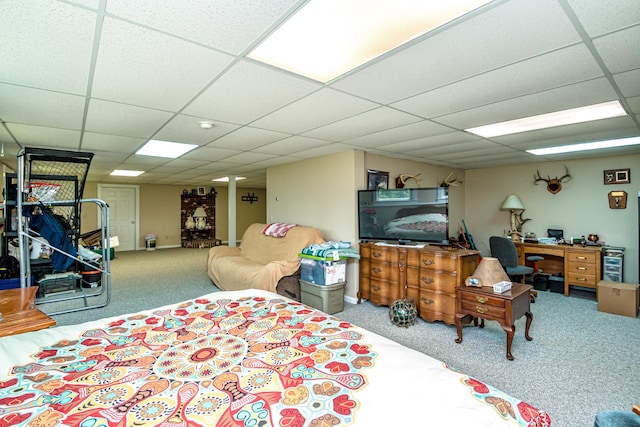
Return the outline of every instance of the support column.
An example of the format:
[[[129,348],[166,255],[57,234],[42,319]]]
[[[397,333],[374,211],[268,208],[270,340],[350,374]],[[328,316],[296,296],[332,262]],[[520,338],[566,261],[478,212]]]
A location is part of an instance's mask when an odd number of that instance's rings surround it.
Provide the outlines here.
[[[230,174],[228,184],[228,243],[229,247],[236,247],[236,176]]]

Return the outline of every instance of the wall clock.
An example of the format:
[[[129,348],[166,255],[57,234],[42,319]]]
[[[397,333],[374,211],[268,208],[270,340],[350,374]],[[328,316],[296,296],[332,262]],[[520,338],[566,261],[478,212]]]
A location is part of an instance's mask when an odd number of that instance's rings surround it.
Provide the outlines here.
[[[630,183],[630,169],[628,168],[626,169],[622,169],[604,170],[604,184],[617,184]]]

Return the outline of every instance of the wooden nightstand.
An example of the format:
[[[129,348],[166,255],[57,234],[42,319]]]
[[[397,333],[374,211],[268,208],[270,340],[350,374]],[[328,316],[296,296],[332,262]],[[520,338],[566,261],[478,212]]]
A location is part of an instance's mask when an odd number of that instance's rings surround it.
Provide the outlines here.
[[[526,318],[525,337],[530,342],[529,329],[533,318],[530,308],[530,296],[531,286],[519,283],[513,283],[511,290],[500,294],[494,293],[492,287],[470,287],[462,286],[457,288],[456,309],[456,316],[455,321],[458,337],[455,342],[462,343],[462,319],[466,316],[482,319],[480,327],[484,327],[484,319],[498,321],[507,335],[506,350],[506,356],[509,361],[514,359],[511,353],[511,347],[515,330],[515,321],[525,314]]]
[[[0,313],[2,313],[2,320],[0,320],[0,337],[38,330],[50,327],[56,325],[56,321],[35,307],[35,298],[38,288],[36,285],[30,287],[5,290],[0,291]]]

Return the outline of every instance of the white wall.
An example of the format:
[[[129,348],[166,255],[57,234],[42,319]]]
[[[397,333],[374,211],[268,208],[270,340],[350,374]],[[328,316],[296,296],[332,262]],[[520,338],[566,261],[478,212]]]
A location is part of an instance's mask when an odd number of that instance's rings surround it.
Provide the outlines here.
[[[356,189],[364,185],[364,176],[354,172],[363,168],[363,153],[358,151],[349,151],[332,155],[269,168],[267,170],[267,221],[293,223],[315,227],[321,230],[326,240],[352,242],[354,247],[358,246],[357,236]],[[358,274],[356,262],[348,260],[345,295],[356,299],[358,285]]]
[[[463,177],[464,185],[450,188],[450,236],[457,236],[461,219],[465,220],[478,248],[485,257],[489,254],[488,243],[490,235],[501,235],[509,226],[509,212],[499,210],[507,194],[518,194],[526,209],[523,216],[532,219],[523,226],[523,231],[533,231],[539,236],[545,236],[547,228],[562,228],[567,236],[595,233],[609,245],[625,247],[624,281],[632,283],[639,283],[638,262],[638,193],[640,189],[640,154],[562,162],[544,162],[505,167],[466,170]],[[395,177],[402,173],[414,175],[420,173],[422,187],[437,186],[454,168],[396,159],[354,151],[337,154],[275,167],[267,168],[267,222],[292,222],[313,226],[322,230],[327,240],[351,241],[357,247],[357,219],[356,190],[366,189],[366,171],[371,169],[389,172],[392,188]],[[565,163],[573,177],[563,185],[563,190],[553,196],[542,183],[535,185],[533,176],[538,169],[543,176],[563,176]],[[631,183],[622,185],[604,185],[603,170],[630,168]],[[356,298],[358,282],[357,261],[348,261],[346,293],[347,297]],[[609,208],[607,194],[614,190],[628,192],[627,209],[614,210]],[[407,187],[416,186],[410,180]]]
[[[532,219],[523,225],[523,232],[535,232],[538,237],[544,237],[548,228],[563,229],[566,237],[578,237],[592,233],[596,234],[609,245],[625,247],[624,281],[632,283],[639,283],[638,262],[638,202],[637,195],[640,188],[640,154],[616,157],[598,158],[561,162],[547,162],[496,168],[466,170],[465,194],[466,202],[466,222],[478,248],[484,256],[489,254],[488,244],[490,235],[502,235],[509,227],[510,215],[508,211],[501,211],[500,207],[507,195],[518,194],[526,209],[522,217]],[[535,185],[533,177],[537,169],[543,177],[563,176],[565,164],[571,175],[571,180],[563,184],[563,189],[554,195],[547,191],[545,182]],[[631,184],[604,185],[604,170],[630,168]],[[627,209],[609,209],[608,196],[609,191],[624,191],[628,193]]]

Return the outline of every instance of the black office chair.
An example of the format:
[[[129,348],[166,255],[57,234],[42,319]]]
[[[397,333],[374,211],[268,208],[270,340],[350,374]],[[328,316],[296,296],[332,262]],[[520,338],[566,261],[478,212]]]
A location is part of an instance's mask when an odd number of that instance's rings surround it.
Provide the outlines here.
[[[507,274],[512,280],[516,279],[520,279],[521,283],[525,283],[527,275],[533,274],[535,268],[518,264],[518,256],[516,247],[512,240],[501,236],[490,236],[490,246],[491,256],[497,258]],[[531,301],[534,302],[538,292],[531,290]],[[535,255],[535,260],[531,257],[526,258],[531,261],[538,261],[543,258]]]

